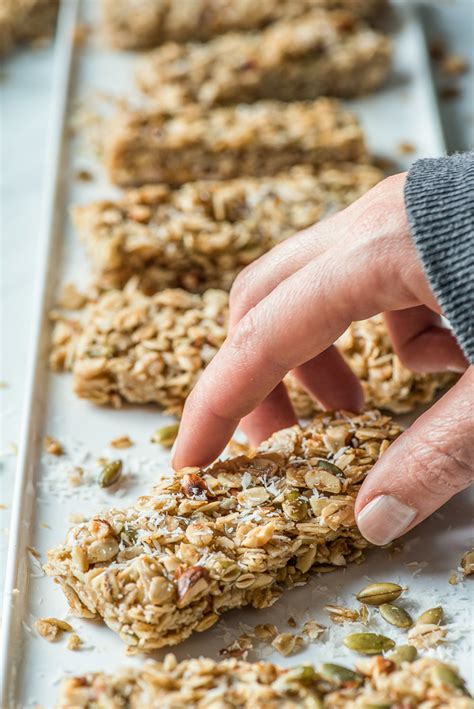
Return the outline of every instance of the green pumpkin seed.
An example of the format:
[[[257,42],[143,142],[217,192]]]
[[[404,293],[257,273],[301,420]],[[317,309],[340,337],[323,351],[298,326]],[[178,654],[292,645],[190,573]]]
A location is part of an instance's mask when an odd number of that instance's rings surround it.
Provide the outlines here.
[[[99,485],[103,488],[109,487],[118,481],[121,475],[122,469],[122,460],[115,460],[105,465],[102,470],[100,474],[99,481]]]
[[[307,516],[308,506],[307,502],[301,499],[299,492],[294,490],[285,495],[285,499],[282,505],[282,509],[285,515],[291,520],[296,522],[304,520]]]
[[[411,645],[400,645],[393,650],[387,657],[399,667],[403,662],[407,662],[411,663],[417,659],[418,655],[417,649]]]
[[[336,664],[328,663],[324,663],[319,667],[319,672],[322,677],[327,680],[338,685],[350,683],[362,684],[362,677],[351,669]]]
[[[392,625],[401,628],[407,628],[412,626],[413,622],[411,616],[404,609],[390,603],[384,603],[379,606],[380,613],[385,620]]]
[[[323,701],[317,696],[313,695],[314,696],[309,696],[304,699],[302,705],[302,709],[324,709]]]
[[[167,448],[171,448],[176,440],[179,428],[179,423],[175,423],[163,427],[159,429],[155,432],[150,440],[150,442],[159,444]]]
[[[380,605],[386,603],[390,603],[395,600],[400,596],[404,589],[396,583],[385,582],[369,584],[356,595],[357,600],[369,605]]]
[[[466,691],[465,684],[462,678],[453,670],[449,666],[445,665],[439,665],[433,669],[433,677],[436,683],[451,686],[455,688],[460,689],[464,692]]]
[[[395,642],[386,636],[374,633],[354,633],[344,637],[344,645],[354,651],[364,655],[374,655],[381,654],[395,647]]]
[[[296,681],[304,684],[306,683],[310,683],[315,680],[316,674],[312,665],[301,665],[293,668],[286,673],[285,678],[286,681]]]
[[[340,475],[344,476],[342,469],[330,462],[325,459],[319,459],[317,462],[317,467],[325,470],[336,475]]]
[[[416,621],[417,624],[432,624],[439,625],[443,622],[444,616],[443,607],[439,606],[427,610],[418,617]]]

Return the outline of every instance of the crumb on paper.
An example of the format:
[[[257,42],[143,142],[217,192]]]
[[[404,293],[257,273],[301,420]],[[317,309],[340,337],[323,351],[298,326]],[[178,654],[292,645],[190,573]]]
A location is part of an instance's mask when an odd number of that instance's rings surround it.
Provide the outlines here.
[[[40,636],[49,642],[54,642],[61,636],[62,632],[72,632],[73,630],[72,626],[65,621],[52,617],[40,618],[35,621],[34,626]]]
[[[80,466],[74,466],[68,475],[68,482],[71,487],[77,487],[81,485],[83,481],[84,471]]]
[[[445,100],[452,100],[458,98],[460,95],[460,89],[454,85],[452,86],[445,86],[440,89],[439,93],[441,98]]]
[[[87,302],[87,297],[82,293],[78,289],[71,281],[63,285],[58,302],[59,307],[68,310],[79,310],[83,308]]]
[[[459,579],[456,573],[452,573],[448,579],[448,583],[451,585],[456,585],[459,583]]]
[[[458,76],[464,73],[468,70],[468,64],[466,60],[461,56],[456,54],[451,54],[443,58],[440,67],[442,72],[447,75],[452,76]]]
[[[84,45],[91,31],[91,27],[86,23],[77,23],[74,29],[73,37],[73,41],[74,47],[78,48]]]
[[[7,381],[1,380],[0,383],[0,389],[5,389],[9,387],[9,385]]]
[[[51,529],[51,527],[48,523],[44,522],[41,522],[39,526],[42,528],[47,529]]]
[[[290,627],[294,629],[297,628],[298,625],[296,621],[293,616],[289,616],[287,620],[287,623]]]
[[[435,647],[443,642],[447,634],[447,630],[436,624],[420,623],[416,623],[408,632],[408,643],[419,649],[425,649]]]
[[[76,651],[80,649],[82,645],[82,641],[80,637],[76,634],[72,633],[69,637],[67,641],[67,647],[69,650]]]
[[[93,181],[94,178],[92,173],[88,170],[84,169],[79,169],[75,174],[75,176],[78,181],[85,182],[89,182]]]
[[[304,646],[304,640],[302,636],[291,633],[281,633],[275,637],[271,644],[279,653],[285,657],[296,653]]]
[[[126,435],[124,435],[113,439],[110,443],[111,447],[119,449],[128,448],[134,445],[132,440]]]
[[[41,558],[41,553],[33,546],[27,546],[26,548],[31,555],[38,560]]]
[[[399,143],[398,147],[398,151],[402,154],[412,154],[417,151],[415,145],[410,142],[406,141],[403,141]]]
[[[9,508],[8,507],[6,504],[0,503],[0,510],[4,510]]]
[[[325,632],[327,628],[323,625],[314,620],[310,620],[305,622],[302,629],[302,633],[306,636],[312,641],[318,640],[321,635]]]
[[[325,610],[327,611],[332,622],[338,624],[343,624],[347,622],[363,622],[366,612],[356,609],[351,609],[346,607],[328,604],[324,606]]]
[[[229,657],[246,660],[249,650],[251,650],[253,646],[252,637],[247,634],[242,634],[242,635],[226,647],[221,649],[218,653],[223,657]]]
[[[50,436],[46,436],[44,440],[44,450],[49,454],[57,456],[61,456],[64,452],[62,445],[57,440]]]
[[[272,640],[278,635],[278,631],[277,627],[273,624],[266,623],[268,624],[257,624],[255,627],[255,635],[258,640],[270,642]]]
[[[11,455],[17,455],[18,451],[18,446],[15,442],[11,442],[8,444],[8,448]]]
[[[73,524],[79,524],[85,521],[85,519],[86,519],[84,515],[79,513],[71,513],[68,517],[68,521]]]
[[[474,549],[471,549],[464,554],[461,559],[460,565],[460,569],[462,570],[464,577],[466,577],[474,574]]]
[[[446,53],[446,46],[444,40],[441,38],[436,38],[429,43],[429,53],[432,60],[436,62],[441,61],[445,57]]]

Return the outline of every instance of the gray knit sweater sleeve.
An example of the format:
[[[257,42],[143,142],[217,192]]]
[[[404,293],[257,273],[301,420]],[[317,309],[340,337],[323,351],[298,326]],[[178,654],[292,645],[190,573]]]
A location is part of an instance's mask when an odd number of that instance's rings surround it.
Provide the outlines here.
[[[405,188],[405,200],[412,236],[431,287],[445,315],[450,322],[456,337],[469,361],[474,364],[474,151],[436,159],[423,159],[416,162],[409,172]]]

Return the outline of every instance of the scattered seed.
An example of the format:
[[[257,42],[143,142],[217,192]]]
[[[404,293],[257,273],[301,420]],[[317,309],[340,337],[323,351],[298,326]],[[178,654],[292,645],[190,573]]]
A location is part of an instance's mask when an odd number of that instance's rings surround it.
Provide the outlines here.
[[[171,448],[176,440],[179,428],[179,423],[175,423],[163,427],[159,429],[155,432],[150,440],[153,443],[159,444],[167,448]]]
[[[288,656],[300,650],[303,646],[304,642],[301,636],[290,633],[281,633],[275,637],[271,644],[282,656]]]
[[[67,643],[67,647],[69,650],[76,651],[80,649],[82,645],[82,641],[81,639],[77,634],[73,633],[68,638]]]
[[[444,616],[443,608],[440,606],[425,610],[417,619],[416,622],[418,624],[432,624],[439,625],[443,622]]]
[[[403,662],[408,662],[410,663],[417,659],[418,655],[417,649],[412,645],[400,645],[393,650],[387,657],[399,667]]]
[[[419,649],[424,649],[436,646],[443,642],[447,634],[447,630],[435,624],[426,624],[416,623],[408,632],[408,642]]]
[[[474,575],[474,548],[464,554],[461,560],[460,565],[463,571],[464,576]]]
[[[314,620],[310,620],[305,622],[302,629],[303,634],[305,635],[312,641],[316,640],[325,632],[326,628],[325,626],[320,624]]]
[[[121,475],[122,471],[122,460],[115,460],[105,465],[102,470],[99,479],[99,485],[103,488],[107,488],[116,483],[119,479]]]
[[[356,596],[357,600],[369,605],[376,605],[378,606],[385,603],[390,603],[398,598],[404,590],[400,585],[389,582],[371,583],[360,591]]]
[[[381,654],[395,647],[395,642],[386,636],[374,633],[354,633],[344,637],[344,645],[354,651],[364,655],[374,655]]]
[[[118,449],[128,448],[132,446],[134,444],[133,443],[130,438],[126,435],[113,439],[110,443],[111,446]]]
[[[289,616],[287,620],[287,624],[292,628],[294,629],[297,628],[297,623],[293,616]]]
[[[410,615],[404,609],[390,603],[384,603],[379,606],[380,613],[385,620],[392,625],[401,628],[407,628],[413,626],[413,621]]]
[[[276,626],[272,624],[257,624],[255,627],[255,634],[258,639],[264,641],[270,641],[274,639],[278,634],[278,630]]]
[[[447,665],[442,664],[438,666],[433,669],[433,677],[434,681],[440,684],[451,686],[466,692],[465,684],[463,680],[452,668]]]
[[[312,665],[301,665],[295,667],[291,669],[286,673],[285,678],[287,682],[299,682],[303,684],[308,684],[314,681],[315,677],[315,673],[314,669]],[[319,709],[319,705],[315,705],[315,709]]]
[[[338,686],[345,685],[357,686],[362,683],[362,679],[361,675],[346,667],[331,663],[323,663],[319,668],[319,672],[323,678]]]
[[[459,579],[457,575],[457,574],[454,573],[449,577],[448,582],[451,585],[456,585],[459,583]]]
[[[327,471],[336,475],[340,475],[344,477],[344,473],[339,467],[325,459],[321,459],[317,461],[317,467],[321,468]]]

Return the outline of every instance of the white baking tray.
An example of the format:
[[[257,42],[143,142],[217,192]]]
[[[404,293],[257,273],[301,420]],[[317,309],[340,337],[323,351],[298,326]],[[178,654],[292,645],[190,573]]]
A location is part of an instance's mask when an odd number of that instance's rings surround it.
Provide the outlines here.
[[[63,3],[57,36],[56,71],[44,213],[38,267],[37,313],[33,328],[27,388],[28,394],[17,469],[3,614],[1,707],[6,708],[53,707],[57,697],[57,684],[62,675],[100,669],[110,671],[125,663],[141,663],[144,657],[125,658],[124,647],[118,637],[101,624],[69,617],[65,599],[51,579],[43,576],[40,565],[26,549],[35,546],[44,562],[46,550],[64,539],[71,514],[89,516],[105,507],[126,504],[151,487],[158,471],[169,466],[169,454],[148,442],[153,430],[171,420],[152,407],[97,408],[73,397],[69,375],[51,375],[47,369],[49,329],[47,313],[54,302],[54,293],[59,283],[69,280],[87,284],[88,270],[83,251],[72,231],[68,214],[69,205],[113,194],[92,154],[77,141],[66,140],[66,128],[73,106],[93,104],[97,92],[133,95],[132,74],[134,54],[107,51],[93,35],[84,47],[73,47],[72,37],[77,9],[81,22],[96,12],[96,2],[67,0]],[[459,496],[404,540],[404,550],[392,557],[386,549],[371,553],[364,565],[315,578],[307,586],[291,591],[270,610],[230,612],[216,627],[181,644],[174,650],[179,657],[204,654],[217,658],[219,649],[257,622],[271,622],[285,630],[290,615],[300,622],[313,617],[330,627],[323,640],[288,660],[267,651],[266,656],[283,664],[329,658],[352,664],[353,658],[341,645],[341,639],[348,629],[330,625],[323,607],[325,603],[354,604],[353,595],[367,579],[394,580],[408,586],[407,607],[415,613],[441,602],[447,612],[448,643],[433,653],[458,662],[467,678],[472,670],[472,593],[467,582],[449,586],[448,577],[455,571],[463,552],[469,547],[471,520],[468,493]],[[421,28],[410,2],[396,4],[395,58],[393,75],[386,89],[372,96],[352,103],[367,131],[372,152],[396,162],[402,170],[416,157],[441,155],[445,151]],[[32,627],[36,617],[51,616],[69,619],[85,645],[79,653],[66,650],[65,639],[51,645],[36,635]],[[96,459],[102,455],[124,458],[125,477],[118,490],[104,491],[96,484]],[[42,454],[42,438],[47,434],[56,437],[65,446],[66,456],[56,459]],[[66,476],[74,464],[86,469],[86,482],[78,488],[70,487]],[[137,445],[124,451],[109,450],[110,440],[127,433]],[[78,169],[92,170],[94,182],[81,182],[73,178]],[[413,143],[416,152],[406,157],[397,150],[401,142]],[[402,634],[384,626],[383,630],[398,641]]]

